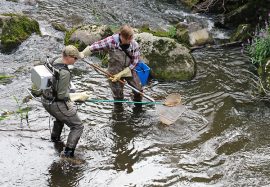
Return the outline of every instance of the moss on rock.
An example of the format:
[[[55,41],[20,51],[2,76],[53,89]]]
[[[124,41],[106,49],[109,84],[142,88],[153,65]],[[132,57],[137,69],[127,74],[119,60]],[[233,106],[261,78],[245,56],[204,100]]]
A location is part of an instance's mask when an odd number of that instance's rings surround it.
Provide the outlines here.
[[[187,29],[177,29],[176,35],[175,37],[178,42],[181,43],[185,44],[186,46],[190,46],[189,39],[189,33]]]
[[[87,46],[81,46],[80,47],[80,43],[79,41],[75,42],[70,40],[71,36],[79,27],[74,27],[76,28],[72,28],[71,30],[66,31],[64,40],[64,44],[67,45],[73,45],[77,47],[77,48],[81,50],[84,49],[82,48]]]
[[[2,28],[2,35],[0,36],[2,47],[2,51],[6,52],[10,52],[15,48],[17,47],[24,41],[33,33],[41,34],[38,22],[24,15],[8,14],[4,14],[4,16],[9,16],[10,18],[9,20],[4,22]]]
[[[139,33],[143,33],[144,32],[152,34],[155,36],[160,37],[162,37],[175,38],[176,34],[177,31],[175,26],[170,26],[168,30],[169,31],[161,30],[154,30],[150,29],[148,25],[143,25],[143,26],[139,28]]]
[[[14,78],[14,76],[10,75],[0,74],[0,84],[5,84],[10,83],[12,78]]]
[[[158,79],[167,80],[171,81],[172,80],[187,80],[191,79],[194,75],[195,71],[195,62],[193,58],[188,49],[174,40],[170,38],[160,37],[154,36],[149,33],[141,33],[136,35],[135,34],[135,38],[141,47],[141,53],[144,57],[145,62],[151,67],[153,76]]]
[[[183,0],[181,1],[189,7],[193,7],[201,1],[199,0]]]
[[[64,32],[67,31],[67,30],[63,24],[56,23],[52,23],[53,28],[56,30]]]
[[[251,25],[249,24],[241,24],[243,25],[239,25],[235,32],[235,34],[234,32],[230,39],[231,42],[238,41],[243,41],[251,37],[252,29],[251,30]]]

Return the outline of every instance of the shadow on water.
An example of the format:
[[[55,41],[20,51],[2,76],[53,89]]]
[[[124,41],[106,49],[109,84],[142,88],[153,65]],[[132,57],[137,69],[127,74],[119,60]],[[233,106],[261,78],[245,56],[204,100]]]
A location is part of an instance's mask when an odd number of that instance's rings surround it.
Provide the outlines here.
[[[85,169],[85,165],[79,164],[71,160],[66,159],[62,159],[62,160],[55,161],[53,162],[48,170],[49,179],[48,180],[48,186],[54,187],[59,186],[71,187],[74,186],[79,186],[79,183],[82,177],[83,177],[83,173]]]
[[[134,129],[136,128],[134,119],[136,119],[136,121],[139,116],[142,116],[143,112],[142,106],[134,106],[132,109],[132,113],[130,117],[124,115],[130,115],[125,113],[124,105],[120,104],[114,104],[114,109],[112,113],[112,131],[114,135],[114,136],[113,140],[115,145],[112,148],[112,152],[115,156],[114,157],[114,169],[119,170],[125,170],[128,172],[126,173],[131,173],[133,170],[132,166],[139,160],[139,153],[135,148],[133,144],[133,138],[137,136],[140,132],[142,130],[138,129]],[[128,118],[130,119],[125,119]]]

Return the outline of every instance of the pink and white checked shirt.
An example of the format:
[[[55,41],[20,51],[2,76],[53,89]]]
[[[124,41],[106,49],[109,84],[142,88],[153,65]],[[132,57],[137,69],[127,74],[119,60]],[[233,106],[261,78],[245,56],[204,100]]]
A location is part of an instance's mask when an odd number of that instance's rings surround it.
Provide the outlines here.
[[[90,48],[91,52],[96,52],[106,50],[114,49],[118,49],[122,50],[119,45],[120,45],[120,43],[119,34],[115,34],[113,35],[108,37],[102,40],[96,42],[91,45]],[[129,67],[130,69],[134,69],[136,66],[139,60],[140,56],[139,46],[137,42],[133,39],[130,44],[130,46],[127,50],[128,52],[131,56],[131,63]]]

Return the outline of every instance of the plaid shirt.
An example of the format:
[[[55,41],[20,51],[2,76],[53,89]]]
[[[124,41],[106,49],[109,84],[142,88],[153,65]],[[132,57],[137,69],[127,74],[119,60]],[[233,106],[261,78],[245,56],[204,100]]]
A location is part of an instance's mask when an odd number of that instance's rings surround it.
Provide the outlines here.
[[[105,50],[118,49],[122,50],[120,47],[120,45],[119,34],[115,34],[113,35],[108,37],[102,40],[98,41],[94,43],[90,46],[90,50],[93,52],[96,52]],[[130,69],[134,69],[136,66],[139,60],[140,54],[139,47],[138,43],[134,40],[132,40],[130,44],[130,46],[127,50],[128,52],[131,56],[131,63],[129,67]]]

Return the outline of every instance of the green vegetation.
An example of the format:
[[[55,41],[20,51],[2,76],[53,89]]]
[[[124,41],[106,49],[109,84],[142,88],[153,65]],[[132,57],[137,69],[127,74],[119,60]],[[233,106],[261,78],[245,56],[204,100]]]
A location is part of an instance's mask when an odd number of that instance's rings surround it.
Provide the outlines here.
[[[140,33],[145,32],[153,34],[154,36],[163,37],[175,38],[177,29],[175,28],[177,27],[172,26],[167,30],[169,31],[167,31],[151,30],[148,26],[144,26],[140,28],[139,31]]]
[[[85,48],[80,49],[80,43],[79,42],[75,42],[74,44],[74,42],[70,42],[71,35],[79,28],[77,27],[73,28],[71,30],[67,31],[66,32],[64,42],[65,45],[74,45],[75,46],[80,50],[84,49]]]
[[[15,76],[8,75],[0,74],[0,84],[5,84],[11,82],[11,79]]]
[[[27,124],[29,123],[28,120],[28,112],[29,112],[31,108],[23,101],[19,101],[19,99],[15,96],[13,96],[13,98],[17,104],[18,108],[16,111],[5,111],[0,109],[1,112],[2,110],[2,113],[0,115],[0,121],[10,118],[8,117],[14,114],[19,116],[21,121],[21,125],[24,118],[27,122]]]
[[[267,21],[265,23],[265,28],[263,29],[257,30],[254,37],[253,37],[251,45],[248,47],[248,51],[250,58],[251,56],[252,63],[256,65],[258,74],[260,78],[260,83],[259,92],[264,95],[265,94],[270,90],[270,68],[269,63],[266,62],[270,59],[270,27]]]
[[[41,34],[40,31],[38,22],[27,17],[23,15],[9,14],[4,14],[4,16],[8,16],[12,18],[5,22],[4,21],[2,28],[2,34],[0,37],[3,48],[4,51],[9,52],[11,51],[19,45],[25,40],[33,33]]]
[[[108,26],[113,33],[115,33],[119,32],[119,27],[121,26],[117,25],[110,25]]]
[[[252,29],[250,24],[242,24],[238,26],[235,32],[235,34],[234,32],[230,38],[230,42],[239,41],[245,41],[249,38],[251,38]]]
[[[8,112],[6,112],[2,110],[0,110],[4,112],[0,115],[0,121],[4,120],[8,118],[10,113]]]
[[[13,78],[15,76],[7,75],[1,75],[0,73],[0,81],[3,79]]]
[[[63,24],[56,23],[52,23],[53,28],[56,30],[64,32],[67,31],[67,30]]]
[[[23,102],[19,102],[18,98],[15,96],[13,96],[13,97],[16,102],[18,106],[18,110],[14,113],[17,114],[18,114],[21,120],[21,124],[24,118],[25,119],[26,119],[28,125],[28,113],[30,109],[30,107],[26,106],[27,107],[22,107]]]
[[[196,4],[200,2],[200,0],[183,0],[184,3],[190,7],[192,7],[196,5]]]
[[[264,66],[270,56],[270,36],[269,31],[270,33],[270,27],[265,28],[267,29],[261,29],[258,34],[254,36],[252,44],[248,47],[248,51],[250,56],[252,60],[252,63],[258,66]]]

